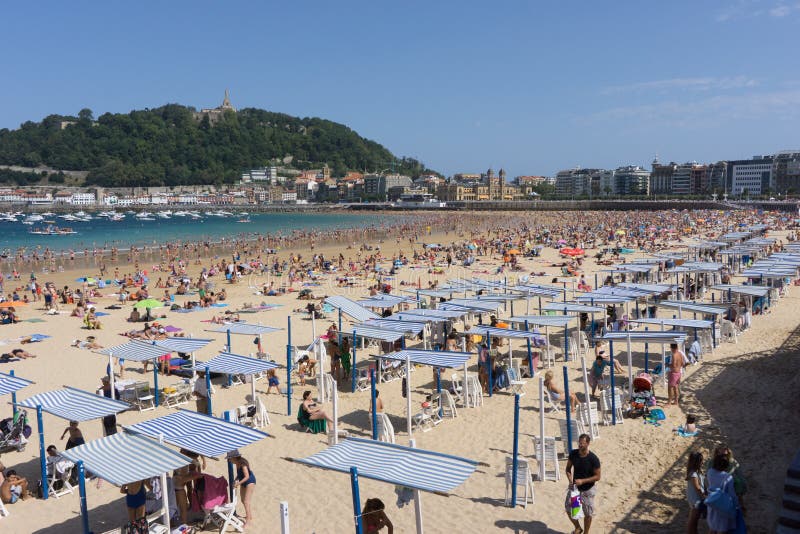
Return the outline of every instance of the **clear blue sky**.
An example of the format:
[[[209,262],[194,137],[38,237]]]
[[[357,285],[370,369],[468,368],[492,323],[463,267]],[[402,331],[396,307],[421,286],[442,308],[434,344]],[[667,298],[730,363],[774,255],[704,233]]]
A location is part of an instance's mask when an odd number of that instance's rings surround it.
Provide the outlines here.
[[[509,175],[548,174],[573,166],[610,168],[626,164],[647,164],[657,152],[662,160],[701,161],[742,158],[800,146],[800,47],[800,3],[796,0],[543,2],[527,1],[364,1],[218,2],[198,1],[120,2],[14,2],[4,5],[0,49],[0,128],[17,128],[24,120],[40,120],[50,113],[73,114],[88,106],[96,114],[154,107],[170,102],[203,107],[217,106],[227,86],[236,107],[256,107],[302,116],[317,116],[344,123],[400,155],[412,156],[447,174],[505,167]]]

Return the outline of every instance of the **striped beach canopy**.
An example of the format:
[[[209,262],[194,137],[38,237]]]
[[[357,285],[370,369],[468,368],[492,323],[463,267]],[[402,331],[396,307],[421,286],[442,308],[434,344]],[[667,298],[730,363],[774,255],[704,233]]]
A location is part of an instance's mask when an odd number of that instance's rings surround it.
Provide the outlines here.
[[[685,301],[663,300],[656,302],[657,306],[666,308],[695,313],[700,313],[708,315],[723,315],[727,310],[729,306],[725,305],[713,305],[710,303],[696,303],[692,301]]]
[[[437,305],[437,309],[450,310],[464,310],[482,313],[491,312],[495,312],[502,307],[502,303],[494,301],[481,301],[474,299],[454,299]]]
[[[442,288],[438,289],[415,289],[417,290],[410,289],[402,290],[409,293],[438,298],[450,298],[454,294],[458,293],[462,293],[465,291],[463,289],[451,288],[453,289]]]
[[[170,337],[165,339],[155,341],[155,345],[171,352],[191,353],[199,350],[215,340],[212,339],[204,339],[181,337]]]
[[[0,373],[0,395],[3,395],[15,392],[31,384],[32,381],[22,378],[3,373]]]
[[[389,309],[395,306],[400,303],[391,300],[375,299],[368,299],[364,300],[360,300],[355,303],[366,308]]]
[[[461,318],[469,312],[461,310],[420,309],[413,309],[396,313],[390,317],[395,317],[399,320],[408,320],[412,321],[419,320],[423,320],[433,322],[443,322]]]
[[[164,416],[139,423],[125,428],[129,431],[146,435],[156,439],[163,435],[164,441],[171,444],[208,457],[216,457],[259,441],[268,435],[262,431],[197,412],[182,409]]]
[[[526,296],[533,296],[556,297],[565,292],[565,288],[561,287],[535,284],[521,284],[507,288],[511,291],[521,293]]]
[[[360,322],[364,322],[370,319],[376,319],[380,318],[378,315],[357,303],[343,296],[332,296],[326,298],[324,302],[340,310],[345,314]]]
[[[115,357],[131,361],[143,362],[159,358],[172,351],[156,345],[151,342],[134,340],[128,343],[95,351],[100,354],[107,355],[111,355]]]
[[[419,335],[424,330],[425,324],[424,322],[416,321],[408,321],[394,320],[387,318],[385,319],[374,319],[367,322],[364,326],[372,326],[388,330],[392,330],[408,334]],[[357,332],[361,325],[357,325],[353,327]]]
[[[112,415],[130,409],[130,404],[70,387],[65,387],[64,389],[40,393],[18,403],[21,406],[34,409],[41,405],[43,411],[67,420],[86,421]]]
[[[562,328],[578,318],[573,315],[522,315],[512,317],[507,321],[524,326],[526,320],[529,326],[529,327],[538,326],[558,327]]]
[[[675,288],[675,284],[658,284],[636,283],[621,283],[616,285],[619,287],[636,290],[652,294],[659,294],[671,291]]]
[[[61,452],[62,456],[74,462],[83,461],[86,470],[117,486],[151,478],[193,463],[191,459],[147,437],[122,432],[101,438]]]
[[[687,333],[682,331],[667,331],[663,332],[657,331],[623,331],[618,332],[609,332],[603,335],[600,339],[611,341],[619,341],[626,342],[628,341],[640,343],[684,343],[687,337]]]
[[[543,311],[554,311],[562,313],[603,313],[607,311],[605,307],[601,306],[594,306],[582,303],[566,302],[550,302],[541,307]]]
[[[538,339],[543,341],[544,339],[540,334],[518,330],[513,330],[506,328],[500,328],[488,326],[473,326],[466,334],[483,336],[484,337],[488,336],[502,338],[527,339],[533,340]]]
[[[739,285],[721,284],[712,286],[711,289],[712,289],[724,292],[728,292],[757,297],[762,297],[768,294],[771,288],[760,286],[749,286]]]
[[[279,328],[257,324],[253,324],[242,322],[234,322],[221,325],[214,328],[208,329],[208,331],[226,333],[230,331],[231,334],[256,335],[266,334],[282,330]]]
[[[589,293],[583,293],[576,296],[576,300],[583,303],[615,304],[620,304],[636,300],[637,296],[633,296],[616,294],[609,294],[597,292],[591,292]]]
[[[199,362],[195,364],[194,369],[200,371],[208,370],[213,373],[235,375],[239,374],[244,375],[249,375],[267,371],[273,369],[279,368],[280,365],[272,361],[245,356],[227,352],[222,352],[205,363]]]
[[[476,469],[477,462],[467,459],[431,451],[360,438],[349,438],[305,459],[296,459],[295,461],[311,466],[349,474],[351,467],[356,467],[360,477],[376,480],[423,491],[444,493],[452,491],[466,480]]]
[[[356,335],[360,337],[382,341],[390,342],[395,341],[403,337],[404,335],[403,331],[391,330],[362,324],[353,326]],[[353,337],[353,332],[341,332],[343,337]]]
[[[689,328],[712,328],[714,322],[712,321],[699,319],[677,318],[644,318],[640,319],[630,319],[629,322],[650,325],[654,325],[658,326],[662,325],[670,327]]]
[[[462,352],[442,351],[406,349],[386,354],[373,356],[375,358],[396,360],[404,362],[408,360],[416,364],[450,368],[461,368],[474,355],[471,353]]]

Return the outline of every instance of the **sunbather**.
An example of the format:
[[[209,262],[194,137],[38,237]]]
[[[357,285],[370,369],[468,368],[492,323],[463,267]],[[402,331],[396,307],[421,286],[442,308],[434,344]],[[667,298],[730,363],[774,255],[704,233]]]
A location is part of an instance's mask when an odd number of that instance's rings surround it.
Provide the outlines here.
[[[28,492],[28,482],[25,478],[18,476],[15,470],[10,469],[5,472],[5,476],[3,481],[0,485],[0,498],[4,504],[12,504],[21,498],[24,500],[30,496]]]
[[[544,385],[547,390],[551,400],[554,403],[564,400],[564,391],[557,385],[552,371],[546,371],[545,376]],[[576,394],[570,391],[571,410],[576,410],[578,404],[578,400]]]
[[[312,392],[307,390],[303,394],[303,401],[301,407],[308,415],[310,420],[319,420],[324,419],[331,423],[333,422],[332,418],[327,415],[324,410],[318,406],[311,396]]]
[[[37,356],[22,349],[18,348],[11,351],[12,357],[20,358],[22,359],[33,358],[37,357]]]

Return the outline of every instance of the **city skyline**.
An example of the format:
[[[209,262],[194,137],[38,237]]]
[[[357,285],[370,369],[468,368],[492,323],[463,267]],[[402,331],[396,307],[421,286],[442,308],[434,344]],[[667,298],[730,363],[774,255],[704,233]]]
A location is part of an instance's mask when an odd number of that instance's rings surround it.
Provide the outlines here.
[[[98,114],[156,107],[171,101],[200,108],[217,106],[226,87],[236,108],[256,107],[301,116],[317,116],[345,124],[367,138],[380,142],[396,155],[414,157],[446,175],[504,168],[510,176],[538,174],[550,176],[575,166],[613,168],[630,164],[648,167],[656,153],[662,162],[713,161],[745,158],[800,148],[795,122],[800,108],[800,76],[792,73],[793,52],[787,45],[800,25],[800,3],[750,0],[733,2],[673,3],[666,7],[628,2],[588,6],[540,5],[519,2],[474,6],[446,2],[430,5],[413,1],[397,7],[352,1],[345,6],[237,3],[225,10],[211,2],[122,5],[63,5],[52,2],[7,7],[8,20],[36,21],[35,36],[29,24],[11,24],[0,40],[8,51],[0,62],[8,76],[0,88],[0,128],[18,128],[23,121],[38,121],[50,114],[74,114],[86,106]]]

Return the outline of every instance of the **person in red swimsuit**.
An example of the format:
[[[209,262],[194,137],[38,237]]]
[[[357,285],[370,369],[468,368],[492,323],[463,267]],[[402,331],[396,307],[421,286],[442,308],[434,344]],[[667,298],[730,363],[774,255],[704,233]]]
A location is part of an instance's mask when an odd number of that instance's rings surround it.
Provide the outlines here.
[[[372,534],[377,533],[386,527],[389,534],[393,534],[393,526],[384,511],[385,507],[384,503],[379,498],[372,498],[367,500],[362,511],[363,526],[365,534]]]

